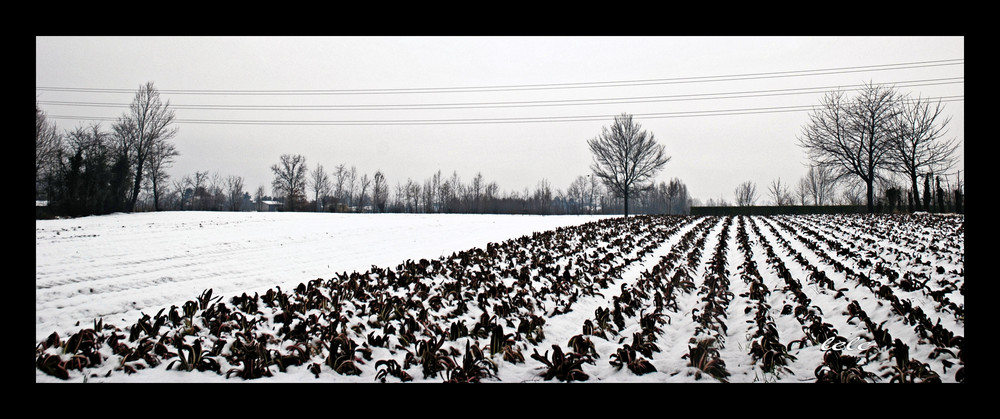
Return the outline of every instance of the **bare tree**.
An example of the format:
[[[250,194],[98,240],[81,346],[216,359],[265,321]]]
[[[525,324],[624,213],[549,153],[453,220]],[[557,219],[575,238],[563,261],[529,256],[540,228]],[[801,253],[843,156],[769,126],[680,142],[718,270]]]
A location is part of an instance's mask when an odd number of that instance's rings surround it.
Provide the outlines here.
[[[449,199],[450,203],[449,204],[450,212],[463,212],[462,203],[463,205],[466,192],[466,187],[461,181],[460,177],[457,173],[457,171],[453,171],[451,178],[445,182],[449,187],[450,194]]]
[[[808,170],[806,176],[803,180],[807,183],[807,189],[813,199],[814,205],[824,205],[832,202],[834,197],[836,182],[832,167],[828,166],[819,166],[811,165]]]
[[[208,193],[210,194],[211,210],[214,211],[218,211],[224,209],[225,205],[226,197],[223,186],[223,177],[216,171],[212,173],[209,179],[209,184]]]
[[[852,177],[865,184],[868,212],[874,212],[875,182],[884,178],[883,174],[889,162],[889,154],[896,130],[895,123],[898,112],[898,94],[893,88],[869,83],[862,88],[857,98],[849,102],[842,90],[831,92],[824,96],[820,107],[814,109],[799,139],[799,143],[806,151],[812,162],[820,166],[834,168],[837,180]]]
[[[192,202],[191,209],[198,210],[203,210],[207,208],[210,203],[210,198],[207,188],[209,173],[208,171],[196,171],[193,177],[187,176],[185,180],[192,192],[191,196]]]
[[[588,214],[595,214],[597,211],[599,197],[603,195],[604,193],[601,183],[596,176],[588,176],[588,195],[587,200],[588,210]]]
[[[291,212],[297,208],[296,203],[305,199],[306,167],[305,162],[305,157],[301,155],[293,155],[285,154],[280,157],[280,163],[272,166],[271,169],[275,177],[272,183],[272,188],[275,193],[285,197],[285,205]]]
[[[689,197],[686,185],[677,178],[673,178],[669,183],[666,190],[667,196],[667,214],[686,214],[690,212],[690,197]]]
[[[405,185],[401,185],[397,182],[397,194],[402,194],[403,201],[402,204],[402,210],[406,212],[420,212],[419,208],[416,204],[419,200],[420,195],[419,183],[414,181],[409,177]]]
[[[344,163],[336,166],[334,173],[333,172],[334,178],[333,193],[335,198],[338,200],[338,204],[343,202],[343,198],[347,173]]]
[[[355,206],[354,199],[356,195],[357,181],[357,170],[353,165],[349,170],[345,172],[345,185],[344,192],[346,196],[347,204],[349,208]]]
[[[750,206],[754,205],[757,199],[756,184],[750,181],[746,181],[737,186],[734,192],[736,204],[739,206]],[[720,201],[724,202],[721,198]]]
[[[442,174],[440,169],[424,184],[425,196],[425,205],[429,208],[428,212],[439,213],[444,210],[444,198],[441,194],[442,190]]]
[[[496,203],[495,201],[498,197],[500,193],[499,190],[499,185],[494,181],[490,181],[492,182],[487,183],[484,189],[483,198],[486,211],[496,211]]]
[[[550,183],[544,178],[537,183],[536,188],[532,196],[532,200],[534,201],[534,206],[533,213],[540,214],[549,214],[551,210],[551,206],[553,195]]]
[[[385,211],[388,198],[388,185],[384,175],[379,169],[375,174],[373,180],[373,204],[376,211],[381,213]]]
[[[165,103],[160,100],[159,92],[154,86],[152,82],[148,82],[137,91],[128,111],[118,119],[113,128],[115,134],[119,140],[120,152],[128,156],[132,165],[133,181],[132,191],[127,201],[125,210],[129,212],[134,210],[147,165],[157,144],[168,140],[177,134],[177,128],[172,126],[174,119],[174,112],[169,107],[169,100]]]
[[[184,210],[189,201],[190,197],[185,194],[187,177],[186,176],[180,179],[176,179],[171,182],[171,193],[173,196],[173,206],[169,207],[177,210]]]
[[[160,189],[159,204],[163,211],[178,210],[178,204],[181,190],[180,192],[174,187],[180,184],[178,181],[168,181],[161,184]]]
[[[49,122],[45,114],[38,106],[36,100],[36,146],[35,155],[36,163],[35,180],[36,198],[44,189],[44,179],[49,173],[54,171],[59,159],[59,154],[62,147],[61,137],[57,132],[55,124]]]
[[[400,181],[397,181],[394,190],[394,199],[389,207],[391,212],[409,212],[406,207],[409,200],[408,191]]]
[[[631,115],[623,114],[616,117],[612,128],[603,127],[601,135],[587,142],[594,156],[594,161],[591,168],[595,176],[601,179],[612,192],[624,199],[624,217],[628,216],[628,202],[632,192],[650,187],[647,183],[672,158],[665,155],[664,146],[656,143],[653,134],[643,131],[638,123],[634,123]]]
[[[165,141],[157,141],[151,146],[147,172],[147,177],[150,181],[152,188],[152,192],[155,211],[160,211],[160,200],[161,190],[160,185],[165,185],[169,176],[166,169],[173,163],[173,158],[179,155],[174,145]]]
[[[233,175],[231,175],[226,178],[226,189],[228,205],[230,211],[238,211],[242,210],[244,191],[244,181],[242,177]]]
[[[185,175],[179,180],[174,180],[174,188],[179,191],[180,195],[179,204],[179,210],[194,210],[194,195],[191,186],[193,182],[190,175]]]
[[[802,177],[797,184],[795,192],[795,195],[798,199],[799,205],[803,206],[807,205],[807,200],[811,194],[809,188],[809,183],[807,177]]]
[[[425,180],[422,188],[423,194],[424,212],[429,213],[433,213],[438,211],[435,205],[435,197],[437,190],[433,183],[433,176]]]
[[[778,206],[784,206],[792,204],[792,197],[787,185],[788,184],[782,184],[780,178],[773,180],[768,188],[768,192],[774,204]]]
[[[587,193],[587,178],[581,175],[574,180],[567,189],[566,194],[571,203],[570,212],[574,214],[581,214],[586,203]]]
[[[421,212],[420,205],[422,197],[426,197],[426,194],[422,194],[421,184],[408,178],[405,186],[405,195],[407,198],[407,208],[412,208],[411,212]],[[423,212],[428,212],[425,201]],[[412,207],[409,207],[409,201],[411,198],[413,202]]]
[[[458,206],[462,188],[462,184],[459,176],[455,170],[450,179],[446,179],[439,184],[439,188],[438,197],[440,202],[442,212],[449,213],[457,212],[459,210]]]
[[[323,197],[329,192],[330,186],[330,180],[328,175],[321,164],[317,164],[317,168],[313,170],[310,180],[310,185],[314,194],[314,198],[317,206],[316,211],[322,211],[324,206],[322,200]]]
[[[473,212],[482,213],[484,209],[483,204],[483,196],[485,185],[485,181],[481,172],[477,172],[476,176],[472,180],[468,186],[468,190],[470,202]]]
[[[359,212],[365,212],[367,193],[368,189],[371,185],[372,181],[365,172],[360,179],[358,187],[359,189],[358,202]]]
[[[904,101],[896,122],[897,135],[891,146],[891,159],[894,171],[907,177],[910,182],[912,203],[919,205],[917,181],[919,177],[935,171],[942,172],[951,168],[954,163],[954,154],[959,144],[955,138],[945,140],[946,126],[950,121],[950,117],[940,120],[943,109],[940,99],[933,107],[930,100],[919,97],[911,101]]]
[[[255,193],[254,199],[256,206],[256,211],[263,211],[263,200],[265,193],[264,185],[259,185]]]

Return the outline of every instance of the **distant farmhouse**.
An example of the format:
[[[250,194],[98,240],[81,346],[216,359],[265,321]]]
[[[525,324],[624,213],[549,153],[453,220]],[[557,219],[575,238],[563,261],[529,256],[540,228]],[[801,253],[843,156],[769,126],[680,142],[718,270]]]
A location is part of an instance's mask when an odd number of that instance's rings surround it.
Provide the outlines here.
[[[260,211],[269,212],[275,212],[279,210],[283,204],[282,202],[271,200],[262,200],[260,202],[261,206]]]

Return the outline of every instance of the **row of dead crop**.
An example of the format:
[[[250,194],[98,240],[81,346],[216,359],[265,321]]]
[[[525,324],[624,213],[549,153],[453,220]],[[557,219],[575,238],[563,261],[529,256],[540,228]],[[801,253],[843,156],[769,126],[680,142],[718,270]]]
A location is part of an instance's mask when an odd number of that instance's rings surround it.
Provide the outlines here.
[[[948,294],[957,291],[964,294],[964,282],[960,279],[949,280],[941,277],[932,283],[932,276],[925,270],[902,269],[899,265],[909,262],[923,264],[922,262],[909,259],[889,261],[883,255],[893,253],[894,248],[881,246],[882,241],[878,241],[870,250],[875,260],[873,267],[869,260],[858,261],[858,267],[871,267],[874,273],[883,277],[889,282],[889,286],[897,288],[905,292],[920,291],[938,304],[935,310],[939,312],[948,311],[960,322],[964,322],[964,304],[955,303],[948,298]],[[802,222],[794,224],[794,230],[804,232],[808,235],[822,239],[832,246],[835,243],[839,243],[835,238],[827,237]],[[819,254],[826,260],[834,260],[819,249],[812,249]],[[953,277],[963,277],[964,273],[953,269],[950,273]],[[937,266],[936,274],[945,275],[946,271],[943,267]],[[931,285],[936,285],[941,288],[934,289]],[[807,242],[807,238],[802,241]]]
[[[728,334],[727,313],[734,294],[729,289],[730,281],[727,266],[727,253],[729,238],[729,230],[733,220],[732,215],[722,219],[719,237],[706,265],[702,281],[697,293],[703,305],[692,308],[691,315],[696,324],[694,334],[689,341],[688,352],[684,357],[688,359],[690,365],[698,369],[694,378],[700,379],[701,371],[720,381],[727,382],[730,375],[725,362],[719,351],[725,346],[725,338]]]
[[[805,337],[799,340],[789,342],[786,349],[791,350],[797,343],[799,348],[819,346],[824,350],[823,361],[813,370],[817,383],[849,383],[874,382],[878,376],[873,372],[865,370],[866,365],[861,358],[844,353],[842,345],[847,344],[848,339],[840,335],[835,327],[823,319],[824,314],[818,306],[812,304],[812,300],[805,292],[800,281],[793,277],[789,270],[768,240],[762,240],[761,244],[767,255],[767,261],[770,266],[784,282],[786,293],[791,293],[798,305],[794,307],[786,304],[782,310],[782,315],[793,315],[801,324]],[[771,225],[766,223],[776,241],[780,243],[785,252],[789,252],[790,247]],[[757,237],[764,237],[755,222],[751,224]]]
[[[916,306],[908,299],[899,298],[889,284],[881,284],[874,276],[870,277],[862,273],[855,274],[853,270],[845,266],[844,270],[847,278],[855,278],[879,299],[888,303],[893,313],[899,316],[904,324],[912,325],[920,338],[936,346],[930,354],[931,359],[946,353],[958,359],[961,364],[955,374],[956,381],[964,381],[964,361],[962,357],[964,338],[942,326],[939,318],[937,323],[933,323],[920,306]],[[909,357],[909,347],[898,338],[894,339],[884,327],[885,320],[877,325],[868,317],[855,298],[847,307],[849,318],[857,318],[863,321],[868,331],[878,346],[870,348],[869,352],[865,354],[866,358],[873,359],[879,356],[878,350],[882,350],[890,359],[895,358],[897,364],[884,374],[883,378],[891,377],[890,381],[912,382],[917,381],[940,382],[940,377],[927,363]],[[899,276],[883,259],[875,263],[874,274],[888,278],[892,282]],[[819,234],[807,227],[800,224],[793,226],[777,221],[790,234]],[[899,286],[904,287],[911,281],[906,277]],[[946,360],[941,360],[946,371],[951,362]],[[913,288],[904,288],[905,291],[915,291]],[[817,254],[823,251],[818,249]]]
[[[656,338],[652,331],[659,329],[655,326],[663,320],[655,313],[643,313],[642,310],[650,296],[639,289],[624,283],[619,286],[620,294],[611,296],[612,308],[598,307],[592,319],[586,319],[582,326],[582,333],[569,338],[566,351],[557,344],[552,344],[552,356],[547,349],[542,355],[535,348],[532,358],[544,363],[548,370],[542,375],[545,380],[557,379],[563,381],[584,381],[590,377],[583,369],[583,364],[594,364],[602,357],[597,351],[591,337],[597,337],[607,340],[618,336],[628,325],[628,318],[641,317],[638,321],[641,331],[635,333],[631,344],[625,344],[608,357],[610,364],[618,368],[626,367],[631,371],[639,375],[655,371],[650,363],[636,354],[641,353],[650,356],[652,351],[658,350],[654,342]],[[636,253],[634,257],[627,258],[628,262],[640,261],[648,254],[661,246],[684,225],[688,224],[693,218],[667,217],[647,217],[638,219],[632,224],[633,228],[642,229],[653,228],[655,232]],[[622,336],[618,343],[622,344],[628,338]]]
[[[874,273],[882,275],[894,286],[905,292],[920,291],[932,299],[938,304],[935,310],[939,312],[949,311],[957,321],[964,323],[964,304],[954,303],[948,295],[956,291],[964,295],[964,269],[957,269],[947,270],[941,265],[937,265],[934,271],[939,277],[932,282],[932,273],[929,271],[932,261],[921,259],[921,252],[898,251],[895,246],[881,246],[886,240],[879,240],[872,250],[873,257],[880,260],[874,264]],[[925,267],[923,269],[901,268],[902,274],[893,267],[900,267],[905,264]],[[938,255],[938,260],[945,259],[952,261],[957,260],[946,255]],[[805,228],[814,235],[820,235],[800,223],[796,226]],[[895,260],[891,264],[887,260],[887,255],[896,256]],[[934,237],[950,237],[954,234],[935,234]],[[957,222],[957,218],[949,217],[943,219]],[[958,263],[963,264],[963,256],[957,259]],[[923,220],[927,217],[920,217],[915,220]],[[953,226],[952,230],[962,230]],[[829,243],[836,240],[827,239]],[[938,288],[933,288],[935,284]]]
[[[791,372],[787,366],[797,359],[781,340],[775,321],[771,314],[771,306],[768,302],[768,297],[771,293],[759,271],[753,257],[752,244],[747,233],[746,216],[741,216],[738,221],[738,225],[736,239],[738,248],[744,257],[744,261],[739,267],[739,277],[748,286],[749,290],[740,296],[753,301],[753,305],[746,307],[746,314],[752,314],[756,328],[749,336],[749,354],[751,358],[764,373],[778,375]]]
[[[809,220],[810,224],[835,236],[849,248],[856,248],[869,258],[893,256],[911,264],[930,268],[941,260],[956,264],[964,264],[964,219],[952,216],[872,215],[841,216],[815,217],[800,220]],[[964,275],[964,269],[949,272],[958,276]],[[945,273],[942,265],[932,267],[940,273]],[[923,259],[931,254],[935,260]],[[873,246],[881,248],[876,251]]]
[[[603,339],[618,336],[626,327],[626,319],[638,317],[639,329],[630,338],[623,336],[618,340],[619,347],[609,358],[609,363],[619,369],[626,368],[636,374],[641,375],[657,371],[650,361],[659,350],[656,341],[663,332],[660,326],[671,323],[669,312],[680,314],[677,298],[682,294],[698,293],[705,305],[694,308],[690,314],[698,325],[684,358],[688,360],[688,365],[696,368],[695,376],[698,380],[703,372],[723,381],[729,374],[719,352],[726,331],[725,316],[732,295],[728,291],[728,274],[725,269],[725,255],[731,218],[722,220],[721,236],[707,265],[703,287],[697,287],[692,274],[700,267],[707,237],[720,220],[715,217],[704,217],[686,233],[652,266],[643,272],[632,286],[622,285],[620,294],[612,297],[612,308],[600,307],[595,310],[595,318],[584,321],[583,334],[575,336],[569,343],[576,353],[599,358],[590,340],[591,336]]]
[[[871,267],[870,273],[875,274],[870,276],[860,273],[856,274],[849,267],[844,267],[848,278],[858,278],[859,282],[880,298],[892,304],[895,311],[916,326],[922,337],[936,343],[950,341],[956,335],[940,324],[940,318],[934,325],[920,307],[913,308],[911,300],[902,300],[896,296],[895,289],[905,292],[920,291],[937,303],[936,312],[951,311],[957,320],[964,323],[964,307],[952,302],[947,298],[947,294],[960,288],[954,287],[952,283],[939,279],[939,285],[944,285],[943,289],[933,290],[927,284],[932,279],[920,272],[905,271],[901,276],[893,264],[877,256],[873,267],[869,262],[862,265],[860,261],[855,264],[860,267]],[[793,226],[778,221],[791,234],[801,234],[800,232],[819,236],[819,233],[801,224]],[[876,275],[887,280],[889,284],[883,284],[876,279]],[[882,249],[875,244],[874,250],[877,254]]]
[[[650,361],[660,350],[656,343],[663,331],[660,327],[671,322],[670,312],[678,313],[677,294],[692,292],[695,287],[691,273],[697,268],[704,242],[713,218],[702,218],[689,228],[652,267],[643,271],[634,283],[620,285],[620,294],[611,296],[611,307],[602,306],[595,309],[594,317],[586,319],[582,326],[582,333],[574,336],[568,342],[568,356],[592,363],[601,358],[592,339],[610,340],[617,339],[619,347],[607,357],[609,364],[620,370],[624,368],[639,376],[657,371]],[[627,329],[632,329],[637,322],[639,326],[630,337],[622,333]],[[587,376],[580,368],[570,379],[576,379]],[[562,349],[552,346],[557,353],[563,353]],[[679,226],[675,226],[670,232],[677,232]],[[664,237],[660,243],[665,243],[669,237]]]
[[[860,353],[864,356],[864,361],[859,365],[868,365],[879,359],[885,352],[890,358],[904,356],[901,351],[903,344],[899,339],[893,340],[888,331],[883,328],[884,324],[876,324],[864,315],[862,319],[869,333],[873,336],[877,346],[870,346]],[[797,238],[797,242],[806,243],[810,241],[799,234],[800,229],[794,229],[779,220],[775,222],[783,229]],[[834,299],[842,297],[851,301],[847,307],[848,313],[858,313],[861,309],[856,299],[852,300],[845,296],[842,289],[837,291]],[[815,273],[817,269],[789,245],[787,247],[789,252],[794,252],[797,257],[793,258],[804,267]],[[878,377],[873,373],[865,372],[865,375],[859,375],[867,381],[875,381]],[[773,225],[767,224],[774,236],[781,237],[777,229]],[[853,271],[846,267],[848,279],[853,276]],[[851,357],[851,363],[860,361],[860,357]],[[823,252],[817,247],[808,246],[815,252]],[[831,347],[837,343],[837,338],[827,344]],[[779,238],[782,243],[789,243],[785,238]],[[831,280],[829,289],[835,289]],[[849,325],[851,318],[856,316],[851,315],[847,320]]]
[[[932,214],[883,214],[875,215],[870,215],[849,217],[841,216],[836,223],[831,224],[844,229],[853,229],[875,237],[878,240],[884,240],[915,251],[919,253],[929,252],[943,256],[951,255],[960,258],[964,258],[964,217],[952,215]]]
[[[647,358],[652,358],[654,352],[660,352],[656,342],[661,331],[660,326],[670,322],[670,316],[663,311],[672,307],[676,312],[675,289],[689,289],[694,286],[679,269],[677,275],[665,279],[661,274],[675,264],[681,256],[698,248],[697,237],[704,234],[705,228],[709,220],[703,218],[679,238],[679,242],[652,267],[653,275],[646,269],[632,285],[621,283],[619,294],[611,296],[611,307],[602,306],[595,309],[594,317],[584,320],[581,333],[570,338],[568,356],[591,363],[602,357],[591,339],[611,340],[617,338],[620,346],[608,358],[609,364],[619,369],[625,368],[638,375],[657,371]],[[654,245],[659,247],[681,228],[681,223],[677,223],[665,232]],[[630,336],[622,336],[623,331],[634,323],[633,318],[637,318],[639,330],[632,334],[630,343],[626,343]],[[587,375],[580,369],[566,380],[579,379]],[[563,352],[553,344],[553,348],[558,354]]]
[[[728,278],[718,279],[720,271],[724,274],[725,268],[725,240],[719,240],[703,274],[712,285],[697,287],[692,273],[697,271],[701,264],[708,235],[720,221],[724,224],[724,230],[728,228],[729,218],[723,220],[717,217],[706,217],[698,226],[687,235],[680,246],[674,249],[671,253],[684,252],[682,259],[673,259],[669,254],[660,260],[660,280],[655,282],[669,284],[669,306],[676,314],[680,314],[677,303],[678,293],[704,295],[700,300],[705,301],[706,305],[701,308],[694,307],[690,314],[697,325],[695,333],[688,342],[688,350],[681,358],[687,360],[688,365],[695,368],[695,379],[700,379],[701,374],[704,373],[724,382],[729,375],[719,351],[721,344],[716,333],[699,339],[700,330],[717,332],[721,328],[724,335],[725,323],[720,317],[725,318],[725,308],[719,309],[718,291],[722,281],[728,281]],[[649,280],[658,277],[655,272],[650,275],[643,275]],[[722,245],[723,253],[717,252]],[[672,267],[673,275],[669,273]],[[668,282],[662,281],[669,278]]]

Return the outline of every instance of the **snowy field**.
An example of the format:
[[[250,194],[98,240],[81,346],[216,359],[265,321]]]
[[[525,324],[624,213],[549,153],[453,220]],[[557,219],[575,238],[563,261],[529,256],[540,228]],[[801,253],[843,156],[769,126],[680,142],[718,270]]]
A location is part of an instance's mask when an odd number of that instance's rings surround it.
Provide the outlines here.
[[[595,220],[601,216],[579,216],[557,217],[499,215],[344,214],[229,212],[158,212],[86,217],[74,219],[36,221],[36,340],[41,341],[53,332],[76,331],[74,324],[103,317],[107,323],[134,324],[143,311],[151,315],[164,306],[180,305],[211,288],[217,296],[261,292],[278,285],[287,290],[304,281],[331,277],[337,273],[368,270],[371,266],[393,267],[408,259],[434,258],[535,232]]]
[[[964,217],[924,215],[871,219],[860,216],[744,217],[652,217],[623,222],[618,217],[562,216],[165,212],[36,221],[36,382],[349,382],[353,383],[475,381],[507,383],[557,381],[624,382],[815,382],[821,376],[828,380],[960,382],[964,328]],[[41,371],[43,358],[47,369],[67,371],[68,380]],[[80,349],[87,328],[98,346]]]

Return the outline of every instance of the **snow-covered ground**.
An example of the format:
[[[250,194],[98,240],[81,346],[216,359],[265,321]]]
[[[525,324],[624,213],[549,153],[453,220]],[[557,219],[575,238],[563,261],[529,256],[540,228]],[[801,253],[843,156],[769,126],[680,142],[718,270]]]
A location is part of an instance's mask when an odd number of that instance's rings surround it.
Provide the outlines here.
[[[395,268],[406,261],[442,259],[458,252],[528,235],[595,221],[596,241],[589,241],[583,231],[568,232],[564,239],[586,250],[562,255],[550,264],[570,270],[566,261],[572,260],[579,278],[598,280],[602,275],[579,274],[589,262],[606,270],[620,268],[603,290],[566,297],[542,287],[546,280],[525,288],[541,295],[534,302],[547,307],[536,313],[545,318],[544,337],[530,346],[518,337],[525,362],[506,362],[493,355],[497,370],[487,381],[542,382],[543,363],[530,357],[534,350],[547,356],[554,344],[566,351],[586,321],[598,318],[596,310],[617,306],[628,291],[640,308],[612,337],[589,336],[598,357],[582,366],[592,382],[671,382],[716,381],[688,364],[689,340],[715,336],[731,382],[812,382],[827,349],[815,342],[788,350],[792,360],[781,374],[764,373],[749,352],[753,341],[761,342],[753,319],[759,314],[773,323],[782,346],[806,337],[806,320],[780,312],[807,294],[816,315],[807,319],[832,323],[841,337],[856,340],[844,353],[859,356],[856,346],[875,339],[863,322],[846,315],[847,302],[857,300],[872,319],[909,345],[911,355],[934,368],[944,382],[955,382],[956,346],[937,344],[953,354],[936,353],[913,325],[890,313],[888,300],[859,285],[856,277],[834,270],[833,264],[843,264],[885,284],[951,331],[964,336],[964,323],[947,311],[939,312],[925,291],[903,291],[882,276],[872,275],[865,262],[878,258],[902,272],[912,272],[937,281],[964,282],[964,232],[937,231],[932,223],[911,230],[908,225],[868,224],[855,218],[685,217],[657,221],[629,230],[605,216],[558,216],[165,212],[36,221],[36,345],[56,331],[63,340],[100,320],[126,331],[142,317],[193,300],[209,289],[224,302],[242,294],[263,294],[278,287],[286,293],[304,282],[377,268]],[[696,288],[688,293],[674,292],[676,306],[660,324],[656,351],[646,359],[657,372],[640,375],[610,362],[623,359],[621,349],[652,323],[640,327],[639,318],[652,310],[651,273],[660,268],[672,275],[685,265]],[[165,362],[129,375],[113,364],[70,373],[70,382],[243,382],[225,373],[240,366],[223,362],[222,373],[180,371]],[[375,361],[393,358],[403,363],[402,352],[376,346],[359,375],[339,374],[326,365],[318,376],[304,365],[291,367],[254,382],[378,382]],[[704,286],[716,260],[729,277],[716,301],[726,306],[727,315],[715,318],[729,327],[712,327],[705,315],[710,309]],[[771,291],[763,299],[753,300],[744,274],[746,261],[755,262],[762,283]],[[894,365],[884,348],[865,370],[880,374]],[[784,265],[805,292],[794,296],[776,272]],[[494,261],[496,272],[526,265],[515,251],[512,258]],[[464,354],[467,341],[485,347],[491,340],[462,338],[444,344]],[[415,382],[441,382],[441,376],[424,377],[419,365],[407,370]],[[830,277],[832,288],[816,284],[809,272],[817,267]],[[377,329],[359,330],[374,321],[374,315],[356,323],[358,340]],[[481,312],[471,300],[467,317],[470,329]],[[36,369],[36,382],[66,382]],[[518,288],[514,277],[500,278],[511,294]],[[945,295],[964,307],[962,295],[956,290]],[[748,246],[739,247],[738,232],[746,234]],[[829,245],[835,241],[846,244],[839,253]],[[679,261],[668,262],[662,258],[673,253]],[[456,302],[445,298],[445,310]],[[551,248],[556,256],[567,249]],[[442,279],[429,278],[439,288]],[[764,244],[773,247],[770,258]],[[282,343],[274,350],[286,353]],[[720,251],[726,258],[713,258]]]
[[[209,288],[217,295],[251,294],[279,286],[287,290],[304,281],[320,278],[327,279],[338,273],[368,270],[371,266],[394,267],[408,259],[435,259],[452,253],[537,232],[604,218],[600,216],[572,216],[364,214],[233,212],[162,212],[97,216],[69,219],[36,221],[36,341],[43,340],[53,332],[78,331],[77,321],[86,326],[96,318],[120,325],[133,324],[143,312],[151,315],[161,308],[191,300]]]

